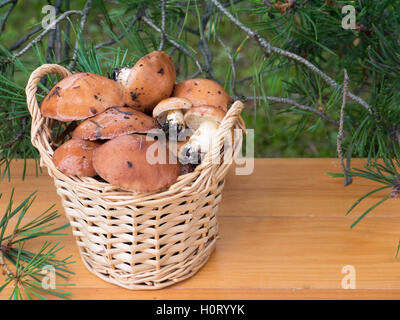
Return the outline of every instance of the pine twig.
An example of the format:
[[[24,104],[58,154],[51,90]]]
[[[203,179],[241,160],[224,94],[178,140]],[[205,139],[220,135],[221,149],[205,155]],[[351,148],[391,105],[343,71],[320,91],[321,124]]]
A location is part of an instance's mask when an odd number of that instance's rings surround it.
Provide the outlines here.
[[[185,26],[185,17],[182,17],[179,22],[178,27],[179,25],[178,30],[176,38],[180,37],[179,36],[182,32]],[[168,54],[168,55],[172,56],[173,54],[177,49],[176,47],[172,47]]]
[[[211,0],[214,5],[232,22],[248,35],[248,36],[256,41],[263,52],[265,56],[269,56],[271,52],[281,55],[294,60],[304,65],[312,71],[320,76],[327,84],[336,89],[341,86],[329,76],[313,64],[304,58],[296,54],[289,51],[278,48],[273,46],[256,32],[246,26],[232,15],[218,0]],[[370,105],[360,97],[348,91],[347,94],[349,98],[363,106],[370,114],[374,114],[374,112]]]
[[[67,20],[66,22],[65,31],[65,35],[67,39],[70,39],[70,35],[71,25],[70,20]],[[68,45],[65,40],[64,45],[64,59],[67,59],[69,56],[69,49],[70,51],[69,45]],[[70,10],[70,0],[65,0],[65,9],[66,11]]]
[[[194,56],[185,48],[174,40],[170,39],[165,33],[166,39],[166,40],[179,50],[184,54],[193,60],[195,63],[201,74],[202,73],[203,73],[204,68],[198,59]],[[156,25],[152,19],[145,14],[142,18],[143,21],[156,31],[160,33],[164,32]]]
[[[35,199],[34,192],[29,196],[16,208],[12,209],[14,190],[13,188],[5,214],[0,218],[0,269],[5,277],[5,281],[0,287],[0,292],[10,283],[13,287],[10,299],[23,299],[21,292],[25,293],[28,299],[32,299],[33,296],[45,298],[42,294],[46,293],[61,298],[68,299],[72,294],[64,290],[60,289],[63,285],[56,284],[56,288],[46,289],[40,283],[44,276],[42,272],[43,268],[50,266],[55,269],[55,274],[63,278],[68,274],[73,274],[67,267],[74,261],[69,261],[70,257],[60,260],[56,259],[56,254],[61,248],[58,242],[54,244],[50,242],[46,241],[36,253],[24,250],[24,247],[27,241],[43,236],[56,235],[66,235],[58,232],[68,226],[68,224],[59,227],[55,227],[54,220],[61,216],[56,211],[50,212],[54,205],[34,219],[27,223],[23,224],[22,223],[27,212]],[[7,236],[4,235],[12,218],[17,219],[11,233]],[[8,266],[13,264],[13,270]]]
[[[81,33],[83,31],[86,24],[87,18],[87,17],[92,6],[92,0],[87,0],[84,7],[80,12],[81,12],[80,29]],[[68,64],[67,68],[68,70],[72,70],[73,69],[75,65],[78,52],[79,45],[78,40],[76,40],[75,45],[75,47],[72,59],[70,63]]]
[[[10,1],[5,1],[2,3],[0,3],[0,8],[8,4],[11,4],[11,6],[3,16],[0,20],[0,33],[4,31],[5,25],[8,18],[11,13],[15,7],[18,1],[19,0],[8,0]]]
[[[0,8],[1,8],[15,1],[16,0],[7,0],[0,2]]]
[[[17,58],[21,56],[36,44],[40,42],[52,29],[52,27],[56,26],[59,22],[63,20],[69,16],[75,14],[82,15],[82,11],[76,10],[72,10],[65,12],[61,15],[52,23],[41,33],[33,40],[24,47],[23,49],[16,53],[12,55],[12,56],[9,60],[9,62],[13,61]]]
[[[133,19],[131,20],[126,29],[128,31],[134,26],[141,17],[144,11],[140,10],[139,11]],[[111,39],[100,43],[95,46],[95,49],[97,49],[114,44],[116,41],[115,39]],[[124,38],[125,34],[123,33],[122,33],[116,37],[118,38],[116,39],[120,40]]]
[[[346,68],[344,71],[343,94],[342,107],[341,105],[340,116],[339,125],[337,139],[337,152],[340,163],[340,165],[344,175],[344,186],[346,186],[352,183],[352,178],[348,175],[348,171],[347,167],[344,162],[344,158],[342,146],[343,135],[344,125],[344,118],[346,101],[349,79],[348,74]]]
[[[200,22],[199,31],[199,41],[198,46],[200,51],[204,58],[205,70],[210,76],[212,79],[216,79],[215,78],[214,72],[212,64],[213,56],[212,52],[209,47],[207,40],[204,34],[209,20],[212,14],[212,11],[213,7],[212,3],[209,3],[209,5],[207,9],[207,11],[203,17]],[[196,5],[196,9],[197,11],[197,7]],[[198,11],[197,14],[199,14]]]
[[[311,112],[317,115],[331,124],[335,126],[339,125],[338,121],[334,120],[324,113],[315,108],[313,108],[309,106],[303,105],[292,99],[286,98],[276,97],[270,96],[262,97],[264,96],[259,97],[255,97],[251,96],[247,97],[242,97],[238,96],[240,97],[231,97],[234,99],[243,99],[244,101],[253,100],[265,100],[265,99],[269,101],[288,105],[292,105],[296,108],[300,110]]]
[[[21,129],[15,136],[11,141],[7,142],[0,146],[0,149],[3,150],[7,149],[7,148],[11,147],[16,143],[25,137],[26,131],[26,124],[27,118],[25,117],[21,119],[22,127]]]
[[[55,53],[56,61],[61,61],[61,52],[62,48],[61,37],[61,28],[60,24],[57,24],[55,32],[55,40],[56,44]],[[56,9],[56,15],[58,15],[60,13],[63,0],[57,0]]]
[[[40,25],[30,31],[21,38],[15,42],[14,43],[9,49],[9,51],[13,51],[19,48],[33,35],[41,30],[42,30],[42,26]]]
[[[2,270],[3,274],[9,278],[13,278],[13,274],[9,268],[8,267],[5,261],[4,256],[5,253],[7,249],[5,246],[2,246],[0,249],[0,270]]]
[[[224,49],[227,54],[231,66],[232,74],[231,85],[232,91],[236,96],[240,96],[241,95],[237,93],[236,88],[236,71],[235,64],[231,51],[217,34],[216,33],[216,38],[217,40],[221,45]]]
[[[159,46],[158,51],[162,51],[164,46],[165,40],[165,20],[166,16],[165,12],[166,6],[166,0],[161,0],[161,33],[160,42]]]

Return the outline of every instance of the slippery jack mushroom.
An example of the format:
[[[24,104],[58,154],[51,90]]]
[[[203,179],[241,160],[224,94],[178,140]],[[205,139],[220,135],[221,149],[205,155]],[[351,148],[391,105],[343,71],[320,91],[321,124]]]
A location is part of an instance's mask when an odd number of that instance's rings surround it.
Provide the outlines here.
[[[184,98],[170,97],[159,102],[153,110],[153,116],[156,120],[165,133],[169,134],[169,140],[176,140],[179,134],[185,127],[184,116],[184,112],[192,107],[191,102]]]
[[[180,172],[180,163],[170,163],[167,151],[166,154],[166,163],[153,163],[149,161],[147,152],[150,147],[155,147],[156,151],[166,147],[156,140],[148,141],[145,136],[136,134],[120,136],[108,141],[95,150],[93,157],[93,165],[100,177],[112,184],[122,189],[137,193],[146,192],[156,192],[167,188],[175,182]]]
[[[111,139],[121,135],[135,133],[146,133],[157,127],[155,121],[149,116],[132,108],[126,107],[112,107],[97,115],[82,122],[73,132],[73,138],[76,138],[86,140],[98,140]]]
[[[175,87],[173,94],[174,97],[184,98],[190,101],[194,107],[205,105],[211,105],[216,107],[226,112],[227,112],[227,106],[232,102],[230,97],[221,85],[216,82],[212,80],[199,78],[194,78],[196,79],[191,79],[180,82]]]
[[[211,145],[212,140],[216,133],[222,120],[225,116],[226,112],[214,106],[205,105],[203,106],[193,107],[186,112],[184,119],[187,126],[191,129],[195,131],[186,144],[182,146],[179,152],[179,159],[182,164],[199,164],[209,150]]]
[[[165,53],[161,51],[155,51],[138,60],[138,62],[132,67],[125,67],[114,69],[113,74],[113,79],[119,83],[124,87],[124,101],[126,105],[144,112],[150,114],[157,103],[161,100],[171,96],[176,80],[176,73],[172,59]]]
[[[91,177],[97,175],[92,163],[92,159],[93,153],[96,148],[102,144],[95,141],[86,141],[78,139],[71,139],[64,143],[59,147],[55,151],[53,155],[53,162],[57,169],[66,174],[77,176],[82,176]]]
[[[112,106],[123,106],[123,101],[124,89],[122,85],[114,81],[100,75],[91,73],[76,73],[63,79],[55,85],[42,101],[40,109],[43,116],[65,122],[85,119],[101,112]]]
[[[226,112],[228,107],[233,101],[229,95],[220,84],[215,81],[208,79],[198,78],[183,81],[177,84],[174,89],[173,96],[176,97],[185,98],[191,102],[194,107],[205,105],[211,105],[216,107]],[[245,125],[244,121],[240,116],[239,121],[239,125],[245,132]]]

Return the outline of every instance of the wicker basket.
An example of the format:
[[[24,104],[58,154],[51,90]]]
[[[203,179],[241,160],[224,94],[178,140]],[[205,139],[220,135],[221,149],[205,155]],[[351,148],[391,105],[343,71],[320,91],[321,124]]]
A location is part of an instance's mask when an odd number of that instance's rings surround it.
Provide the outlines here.
[[[206,262],[215,247],[218,231],[216,215],[220,201],[229,162],[241,147],[241,136],[230,149],[223,145],[224,136],[234,128],[241,128],[240,115],[243,105],[240,101],[236,101],[229,110],[218,131],[212,148],[194,172],[180,176],[175,184],[164,192],[139,194],[121,190],[105,182],[101,182],[93,178],[69,176],[64,174],[55,168],[52,159],[53,152],[51,134],[55,121],[42,117],[36,97],[37,85],[41,78],[49,74],[57,74],[63,78],[71,74],[68,70],[56,64],[46,64],[36,69],[31,75],[26,88],[27,104],[32,117],[31,138],[32,143],[40,152],[40,163],[48,168],[49,175],[53,177],[55,185],[72,228],[83,262],[90,271],[104,280],[129,289],[159,289],[183,280],[195,274]],[[225,156],[225,163],[221,160]]]

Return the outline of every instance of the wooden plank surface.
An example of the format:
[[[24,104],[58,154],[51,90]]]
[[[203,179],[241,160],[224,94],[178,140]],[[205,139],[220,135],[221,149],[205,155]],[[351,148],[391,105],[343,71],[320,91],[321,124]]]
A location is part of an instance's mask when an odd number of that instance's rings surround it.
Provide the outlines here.
[[[67,280],[76,285],[72,290],[76,299],[380,299],[400,299],[400,263],[395,257],[397,246],[400,236],[400,217],[397,213],[400,208],[397,200],[390,200],[373,212],[354,229],[350,229],[351,223],[370,205],[378,200],[383,193],[375,195],[348,217],[344,213],[358,197],[371,190],[375,185],[368,181],[358,179],[349,187],[343,187],[341,179],[330,178],[325,172],[339,172],[337,159],[256,159],[254,173],[249,176],[235,176],[233,167],[228,176],[219,213],[220,232],[221,236],[217,243],[217,248],[206,265],[192,278],[165,289],[156,291],[131,291],[117,287],[98,278],[89,272],[81,261],[71,233],[62,239],[64,246],[63,255],[72,254],[76,262],[70,269],[76,273]],[[37,215],[54,203],[59,211],[64,213],[52,182],[45,169],[36,177],[33,161],[28,161],[25,181],[20,180],[23,167],[22,161],[12,163],[11,182],[3,181],[0,185],[0,192],[4,194],[0,202],[0,213],[4,212],[11,190],[15,188],[15,204],[22,202],[33,190],[38,190],[37,198],[30,210],[27,218]],[[347,265],[355,266],[356,274],[356,290],[342,290],[342,268]],[[29,242],[29,247],[37,248],[44,239]],[[0,299],[8,298],[10,290],[6,289],[0,295]],[[362,165],[362,160],[357,160],[352,165]],[[59,223],[67,222],[64,217]]]

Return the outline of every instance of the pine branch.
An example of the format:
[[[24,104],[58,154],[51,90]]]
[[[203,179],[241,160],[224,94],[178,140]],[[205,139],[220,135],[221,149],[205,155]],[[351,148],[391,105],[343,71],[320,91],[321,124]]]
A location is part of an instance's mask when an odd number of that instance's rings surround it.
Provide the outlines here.
[[[43,287],[41,280],[45,276],[42,272],[44,268],[51,266],[55,270],[57,275],[65,279],[68,274],[73,274],[68,269],[69,264],[73,263],[69,257],[61,260],[57,259],[56,255],[62,248],[59,243],[44,242],[40,249],[35,253],[25,250],[24,248],[27,241],[44,236],[55,235],[65,235],[57,232],[69,226],[67,225],[56,227],[54,222],[59,216],[56,211],[50,212],[53,207],[51,207],[43,213],[26,224],[22,225],[25,215],[35,200],[34,193],[24,200],[16,209],[12,209],[14,190],[13,188],[7,208],[5,213],[0,221],[0,268],[3,272],[5,279],[3,283],[0,287],[0,292],[9,284],[13,284],[11,299],[23,299],[23,293],[29,300],[35,296],[40,298],[44,298],[43,294],[49,294],[61,298],[67,299],[72,295],[68,292],[59,288],[65,286],[57,283],[55,289]],[[8,225],[14,217],[17,219],[12,232],[7,236],[5,234]],[[14,271],[10,268],[9,263],[13,266]]]
[[[213,7],[211,2],[209,3],[206,14],[200,20],[200,13],[197,4],[195,5],[196,11],[199,21],[199,39],[198,46],[200,51],[204,58],[205,66],[205,71],[212,79],[216,79],[212,65],[213,55],[209,47],[207,40],[205,36],[205,31],[208,22],[211,16]]]
[[[22,124],[22,128],[11,141],[7,142],[0,146],[0,150],[8,148],[12,146],[19,141],[23,139],[27,132],[26,131],[26,123],[27,119],[28,118],[24,117],[21,122]]]
[[[174,40],[169,38],[167,34],[164,33],[165,36],[167,41],[171,43],[174,47],[179,50],[185,55],[192,59],[196,65],[199,70],[200,73],[203,73],[204,67],[196,57],[180,44]],[[154,22],[149,16],[145,14],[142,18],[143,21],[156,31],[161,34],[163,34],[163,32],[160,28],[156,26]]]
[[[346,68],[344,71],[343,98],[340,114],[339,127],[338,131],[337,140],[337,151],[339,159],[340,165],[342,169],[344,176],[344,186],[350,185],[352,181],[351,177],[348,176],[348,172],[347,168],[344,163],[344,159],[342,145],[344,125],[344,116],[346,103],[347,91],[349,80],[349,79]]]
[[[165,39],[165,22],[166,16],[165,12],[166,6],[166,0],[161,0],[161,37],[159,46],[158,50],[161,51],[163,50]]]
[[[232,22],[248,35],[248,36],[256,41],[264,54],[267,58],[271,52],[281,55],[294,60],[304,65],[315,73],[319,75],[322,79],[332,87],[337,89],[341,86],[336,82],[333,79],[310,62],[302,57],[294,53],[273,46],[256,32],[246,26],[232,15],[218,0],[211,0],[214,5]],[[361,98],[348,91],[347,95],[351,99],[366,108],[368,112],[372,114],[374,113],[370,105]]]
[[[0,8],[8,4],[11,4],[11,6],[8,10],[3,16],[0,20],[0,33],[4,31],[5,25],[8,18],[11,13],[17,4],[17,1],[19,0],[8,0],[10,1],[5,1],[2,3],[0,3]]]
[[[74,14],[83,15],[83,12],[78,10],[71,10],[66,12],[65,12],[56,19],[41,33],[34,39],[26,45],[23,49],[16,53],[11,56],[12,57],[5,61],[9,63],[13,61],[24,54],[30,49],[41,41],[52,29],[54,27],[61,21],[63,20],[69,16]]]
[[[228,57],[231,67],[232,76],[231,81],[231,86],[232,92],[237,96],[241,96],[237,93],[236,88],[236,69],[234,59],[231,53],[231,51],[217,34],[216,37],[217,40],[221,45],[224,49]]]
[[[132,28],[137,22],[141,17],[143,13],[143,10],[139,10],[139,12],[133,18],[128,25],[126,29],[127,32],[131,30]],[[106,41],[105,41],[96,45],[95,44],[95,49],[99,49],[103,47],[111,45],[117,42],[116,41],[115,39],[111,39]],[[117,36],[117,39],[120,40],[124,38],[125,34],[123,31],[121,34]]]
[[[84,30],[89,12],[92,6],[92,0],[87,0],[84,7],[81,12],[80,28],[78,29],[82,32]],[[78,41],[75,42],[75,47],[72,59],[70,63],[68,64],[67,69],[72,70],[74,67],[75,66],[78,49]]]
[[[339,126],[339,122],[331,118],[324,113],[315,108],[304,105],[303,105],[292,99],[286,98],[267,96],[255,97],[251,96],[245,97],[240,97],[234,96],[233,99],[241,99],[245,101],[252,100],[267,100],[273,102],[289,105],[291,105],[300,110],[311,112],[317,115],[331,124],[335,126]]]
[[[42,26],[40,25],[31,30],[31,31],[26,34],[21,38],[14,43],[9,49],[9,51],[13,51],[19,48],[34,34],[42,30]]]
[[[4,7],[5,6],[14,2],[16,1],[14,0],[7,0],[0,2],[0,8]]]

